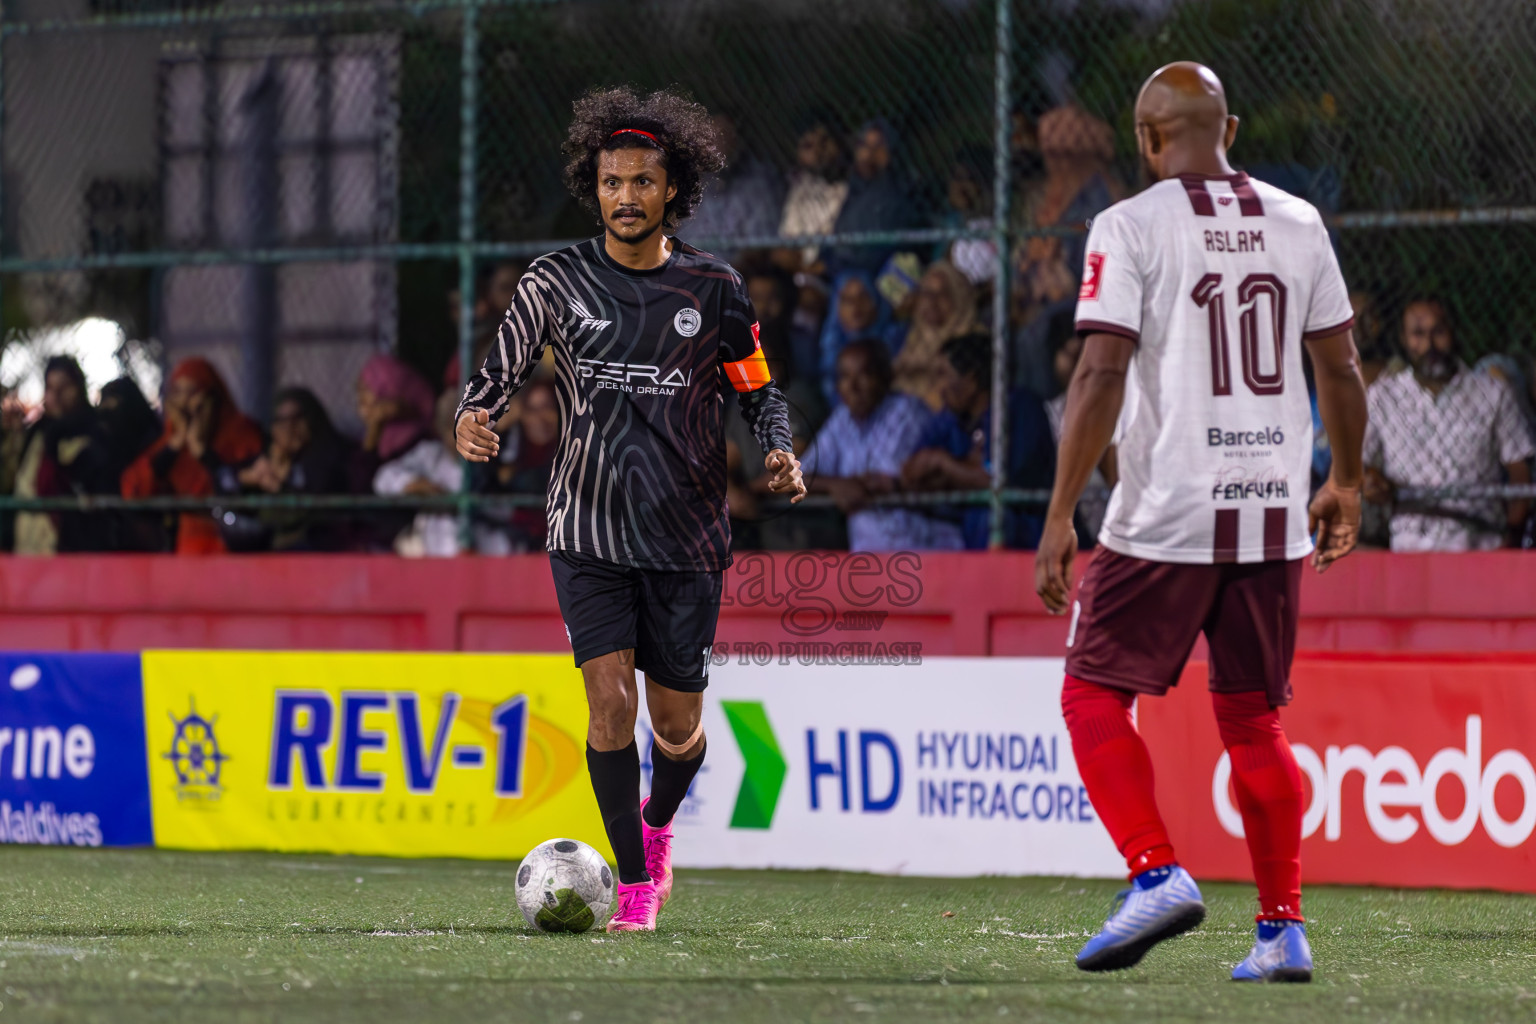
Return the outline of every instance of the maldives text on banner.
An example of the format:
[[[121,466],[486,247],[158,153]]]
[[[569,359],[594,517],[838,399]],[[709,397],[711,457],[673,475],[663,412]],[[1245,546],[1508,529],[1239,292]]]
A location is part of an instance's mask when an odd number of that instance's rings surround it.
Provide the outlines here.
[[[924,658],[921,664],[892,666],[762,666],[731,661],[713,668],[704,712],[710,752],[679,815],[675,856],[681,866],[819,868],[930,875],[1049,874],[1110,877],[1124,875],[1124,866],[1081,785],[1060,709],[1062,659],[990,658]],[[650,755],[649,735],[641,723],[641,751]]]
[[[1291,675],[1297,699],[1281,715],[1302,772],[1305,791],[1302,852],[1304,881],[1315,882],[1536,891],[1536,659],[1515,655],[1314,656],[1298,658]],[[1153,753],[1160,806],[1181,860],[1198,878],[1252,878],[1227,760],[1213,721],[1204,664],[1193,664],[1167,700],[1140,702],[1140,723]]]
[[[186,652],[156,651],[143,654],[143,695],[156,845],[189,849],[259,849],[418,856],[516,857],[550,836],[569,836],[610,852],[585,772],[586,707],[581,678],[568,656]]]
[[[153,842],[145,760],[139,656],[135,654],[75,654],[7,653],[0,656],[0,710],[0,842],[45,845],[147,845]]]

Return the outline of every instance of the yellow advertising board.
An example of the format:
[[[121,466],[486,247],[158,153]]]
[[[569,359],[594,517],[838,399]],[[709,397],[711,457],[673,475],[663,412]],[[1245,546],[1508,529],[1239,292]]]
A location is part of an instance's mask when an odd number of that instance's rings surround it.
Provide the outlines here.
[[[587,775],[584,753],[587,714],[581,677],[567,656],[537,655],[267,653],[164,651],[143,654],[143,686],[153,824],[157,846],[188,849],[256,849],[387,855],[516,858],[551,836],[577,838],[611,856]]]

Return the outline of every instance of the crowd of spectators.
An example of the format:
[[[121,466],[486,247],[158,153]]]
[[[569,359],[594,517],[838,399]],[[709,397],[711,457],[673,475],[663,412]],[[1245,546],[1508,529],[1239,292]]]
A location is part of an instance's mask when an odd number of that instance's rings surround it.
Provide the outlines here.
[[[768,497],[756,443],[734,410],[726,410],[729,497],[738,548],[972,549],[989,546],[989,507],[955,501],[952,492],[986,490],[993,476],[992,290],[999,258],[992,240],[970,239],[920,247],[888,241],[771,249],[765,239],[939,227],[989,228],[994,205],[986,151],[962,147],[942,188],[929,188],[911,172],[893,124],[877,117],[848,132],[826,115],[805,120],[787,174],[752,154],[724,115],[715,121],[730,163],[680,237],[707,240],[740,270],[759,316],[763,351],[792,408],[792,428],[811,492],[831,500],[791,512]],[[92,407],[81,368],[65,356],[48,363],[42,411],[30,424],[10,399],[0,423],[0,492],[20,496],[103,495],[218,497],[238,494],[431,496],[469,488],[485,494],[543,495],[560,432],[551,352],[495,427],[504,440],[497,462],[468,468],[454,455],[451,421],[463,375],[455,355],[436,384],[392,355],[374,356],[355,381],[361,437],[344,437],[315,393],[298,386],[278,391],[263,428],[236,405],[214,366],[200,358],[181,362],[168,376],[161,415],[129,379],[113,381]],[[1528,502],[1424,495],[1424,487],[1530,482],[1536,378],[1520,360],[1502,356],[1467,365],[1445,304],[1429,297],[1409,302],[1393,325],[1364,293],[1353,298],[1369,398],[1365,542],[1404,551],[1477,549],[1532,543]],[[1031,120],[1016,116],[1012,147],[1019,192],[1009,202],[1020,238],[1008,257],[1006,487],[1044,490],[1051,486],[1068,382],[1082,350],[1072,317],[1084,262],[1085,222],[1130,191],[1114,172],[1114,136],[1107,123],[1066,105]],[[333,512],[296,503],[289,507],[176,512],[19,512],[2,518],[4,548],[33,555],[64,551],[394,551],[406,555],[505,554],[542,548],[545,526],[539,507],[480,506],[466,532],[450,507]],[[483,360],[526,265],[506,261],[484,269],[472,300],[474,361]],[[1078,513],[1082,542],[1092,544],[1117,474],[1113,447],[1101,462]],[[1005,545],[1033,547],[1041,526],[1039,505],[1011,507],[1005,517]],[[1314,485],[1329,471],[1328,443],[1318,421]],[[447,303],[456,328],[461,303],[455,291]],[[739,239],[750,247],[714,246],[717,239]]]

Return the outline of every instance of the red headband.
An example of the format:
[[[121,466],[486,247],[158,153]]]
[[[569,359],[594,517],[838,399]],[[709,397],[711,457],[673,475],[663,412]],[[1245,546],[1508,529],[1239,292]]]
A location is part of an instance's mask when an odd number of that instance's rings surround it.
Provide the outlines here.
[[[630,133],[643,136],[650,140],[659,147],[662,147],[656,136],[649,132],[637,129],[629,128],[622,128],[612,132],[610,138],[614,137],[620,134]]]

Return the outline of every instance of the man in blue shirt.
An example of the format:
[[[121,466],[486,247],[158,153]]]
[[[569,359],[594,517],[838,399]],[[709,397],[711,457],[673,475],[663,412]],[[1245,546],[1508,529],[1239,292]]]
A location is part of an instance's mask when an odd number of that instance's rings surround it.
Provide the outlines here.
[[[957,524],[938,521],[917,510],[891,507],[868,508],[869,498],[896,490],[903,465],[916,450],[934,415],[914,396],[890,392],[892,373],[889,353],[881,341],[861,338],[846,345],[837,359],[836,389],[842,404],[834,411],[801,460],[810,493],[830,494],[848,516],[849,550],[906,550],[962,547]]]
[[[917,451],[904,465],[901,476],[906,489],[921,491],[983,490],[990,487],[992,471],[991,416],[992,347],[990,335],[975,331],[952,339],[943,346],[950,372],[943,388],[945,407],[927,427]],[[1016,388],[1009,397],[1006,487],[1048,489],[1053,482],[1055,447],[1044,407],[1035,395]],[[1043,517],[1040,512],[1011,508],[1005,517],[1005,545],[1016,548],[1033,548],[1039,540]],[[986,549],[989,545],[989,507],[974,504],[949,513],[960,524],[966,549]]]

